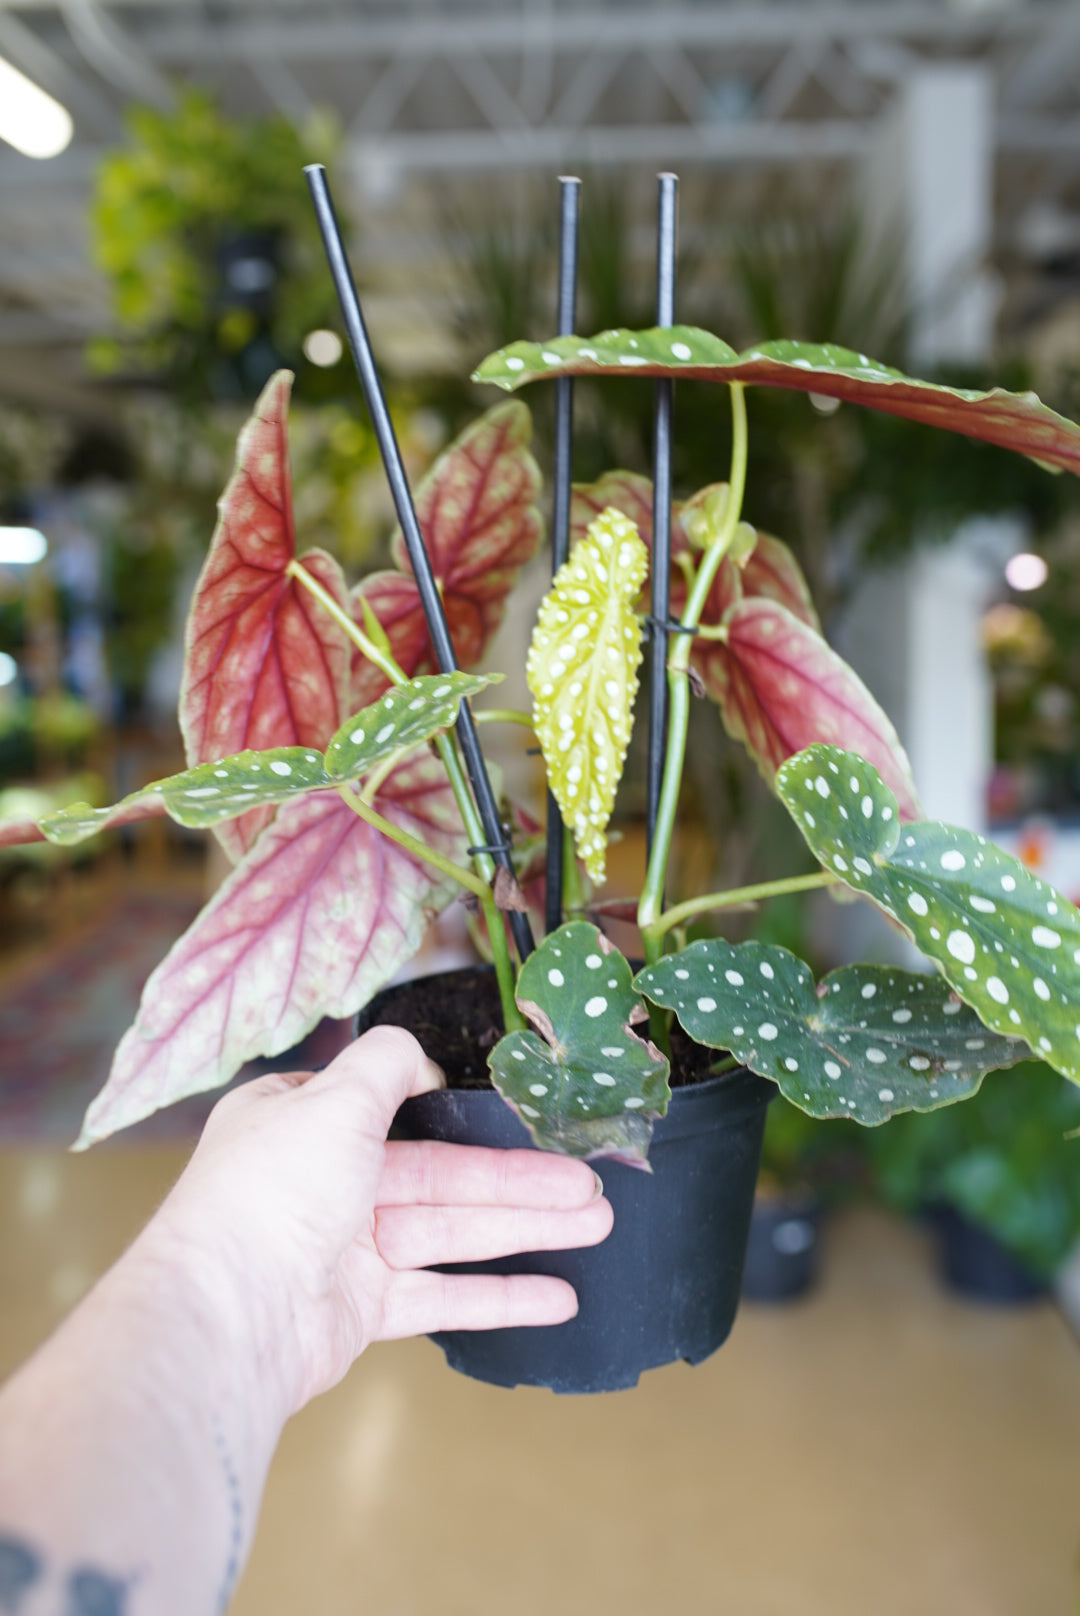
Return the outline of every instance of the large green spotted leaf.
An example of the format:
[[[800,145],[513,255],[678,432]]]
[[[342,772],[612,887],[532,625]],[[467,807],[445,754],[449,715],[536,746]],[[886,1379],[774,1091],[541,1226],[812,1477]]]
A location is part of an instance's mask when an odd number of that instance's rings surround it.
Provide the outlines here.
[[[871,899],[902,926],[989,1029],[1021,1039],[1062,1074],[1080,1083],[1080,913],[1056,891],[980,835],[937,822],[899,823],[896,799],[871,766],[856,755],[819,744],[791,758],[777,773],[777,789],[818,860],[848,885]]]
[[[631,1023],[645,1018],[644,1006],[633,988],[631,967],[592,924],[575,920],[549,935],[522,967],[516,994],[519,1006],[539,1032],[514,1032],[501,1039],[488,1058],[494,1086],[520,1117],[539,1147],[581,1157],[609,1156],[645,1168],[654,1119],[665,1114],[670,1095],[667,1060],[652,1044],[633,1033]]]
[[[629,742],[641,649],[641,631],[634,607],[648,570],[648,553],[631,518],[610,507],[593,520],[556,576],[542,603],[527,660],[527,680],[534,699],[534,724],[547,769],[548,781],[592,881],[604,881],[608,825]]]
[[[575,336],[557,337],[540,344],[515,342],[484,359],[473,379],[511,391],[536,379],[564,375],[636,374],[764,385],[834,397],[1011,448],[1053,468],[1080,472],[1080,426],[1046,407],[1032,391],[1016,394],[1000,389],[985,392],[953,388],[917,380],[861,354],[830,344],[812,344],[784,340],[763,342],[740,354],[715,335],[696,327],[676,326],[636,331],[612,330],[587,339]]]
[[[417,745],[454,722],[460,702],[503,676],[459,673],[420,677],[394,688],[377,703],[353,716],[334,736],[324,756],[310,747],[287,747],[258,751],[248,750],[222,760],[201,765],[148,786],[113,808],[95,809],[82,802],[40,820],[40,829],[49,840],[66,846],[82,841],[116,820],[118,810],[159,801],[168,815],[187,828],[213,827],[257,807],[274,806],[308,792],[333,787],[358,778],[388,756]]]
[[[965,1098],[977,1090],[985,1073],[1031,1057],[1023,1040],[991,1034],[941,977],[864,964],[828,974],[816,987],[808,967],[786,949],[753,941],[735,946],[722,940],[702,940],[638,973],[634,986],[662,1007],[674,1010],[686,1031],[700,1044],[730,1051],[755,1072],[776,1082],[788,1101],[817,1118],[846,1117],[872,1127],[903,1111],[929,1111]]]

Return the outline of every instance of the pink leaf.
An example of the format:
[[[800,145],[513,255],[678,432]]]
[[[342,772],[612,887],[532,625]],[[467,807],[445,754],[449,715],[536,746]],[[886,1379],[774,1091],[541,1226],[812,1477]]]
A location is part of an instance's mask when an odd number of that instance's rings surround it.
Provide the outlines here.
[[[350,603],[355,621],[363,627],[363,615],[358,599],[363,595],[389,638],[391,654],[409,678],[437,671],[432,647],[416,583],[413,576],[389,570],[368,575],[352,592]],[[442,600],[459,666],[467,670],[481,660],[488,636],[485,619],[479,606],[466,596],[444,589]],[[385,675],[354,646],[352,654],[351,703],[354,711],[378,699],[389,685]]]
[[[644,543],[651,549],[653,526],[653,485],[649,478],[624,470],[613,470],[604,474],[593,484],[574,484],[571,499],[570,528],[571,546],[583,537],[588,526],[605,508],[613,507],[634,521]],[[681,507],[676,503],[673,509],[677,513]]]
[[[820,633],[820,622],[811,597],[809,587],[790,549],[780,540],[759,529],[755,546],[741,572],[742,594],[748,598],[761,597],[778,602],[809,627]]]
[[[291,375],[280,371],[267,385],[239,439],[235,471],[221,500],[219,520],[195,593],[187,627],[185,664],[179,714],[189,766],[251,749],[303,744],[322,750],[346,716],[350,646],[344,634],[322,606],[285,570],[296,555],[286,429]],[[241,857],[274,814],[264,807],[216,829],[230,856]],[[347,610],[347,593],[339,567],[329,555],[315,549],[302,558],[305,569]]]
[[[88,1111],[77,1147],[84,1147],[178,1099],[227,1083],[249,1057],[279,1053],[295,1045],[322,1017],[345,1018],[355,1013],[418,949],[428,920],[457,891],[361,819],[333,792],[319,792],[287,804],[148,981],[136,1020],[119,1045],[108,1081]],[[376,801],[381,813],[427,843],[460,860],[466,842],[452,795],[438,760],[424,756],[405,761],[386,781]]]
[[[718,702],[729,734],[745,743],[769,784],[785,759],[817,742],[827,742],[856,753],[874,766],[896,795],[903,818],[922,817],[909,762],[890,721],[853,670],[812,629],[780,604],[760,597],[737,603],[727,615],[728,642],[699,642],[694,656],[710,695]]]
[[[416,512],[432,567],[441,592],[459,664],[464,668],[475,666],[502,619],[506,599],[521,570],[536,552],[543,526],[536,504],[541,475],[530,451],[531,418],[526,407],[516,402],[495,407],[471,425],[436,461],[415,493]],[[390,637],[392,650],[408,675],[434,670],[434,663],[426,626],[400,530],[392,540],[392,555],[400,573],[382,572],[365,579],[359,587]],[[386,681],[357,653],[353,658],[352,700],[357,707],[379,695]],[[360,622],[358,601],[353,604]]]

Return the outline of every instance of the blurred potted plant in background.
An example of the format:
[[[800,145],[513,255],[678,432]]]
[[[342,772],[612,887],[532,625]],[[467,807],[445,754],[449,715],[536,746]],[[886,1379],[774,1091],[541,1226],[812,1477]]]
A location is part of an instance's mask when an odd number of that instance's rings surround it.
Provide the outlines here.
[[[1045,1292],[1080,1239],[1080,1174],[1077,1170],[1076,1132],[1080,1126],[1080,1094],[1047,1066],[1029,1062],[989,1078],[971,1104],[926,1115],[899,1117],[864,1139],[866,1155],[875,1191],[887,1205],[908,1214],[927,1212],[940,1242],[942,1270],[949,1283],[966,1296],[989,1302],[1025,1301]]]

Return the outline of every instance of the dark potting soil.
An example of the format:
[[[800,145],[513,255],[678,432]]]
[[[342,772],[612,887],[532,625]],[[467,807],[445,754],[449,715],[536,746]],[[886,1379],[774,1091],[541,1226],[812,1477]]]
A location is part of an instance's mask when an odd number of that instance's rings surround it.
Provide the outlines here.
[[[418,1039],[426,1054],[444,1070],[449,1088],[491,1089],[486,1057],[503,1032],[501,1006],[494,972],[481,967],[468,967],[425,978],[418,978],[389,991],[388,1002],[373,1007],[368,1025],[403,1025]],[[701,1082],[710,1076],[709,1068],[723,1054],[696,1044],[676,1025],[672,1029],[671,1087]],[[643,1024],[638,1033],[648,1032]]]

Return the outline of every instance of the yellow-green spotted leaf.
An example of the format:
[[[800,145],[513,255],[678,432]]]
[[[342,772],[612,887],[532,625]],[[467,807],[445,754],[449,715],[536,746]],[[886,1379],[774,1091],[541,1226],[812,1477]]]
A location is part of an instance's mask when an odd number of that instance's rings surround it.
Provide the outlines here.
[[[853,753],[818,744],[789,759],[777,773],[777,789],[818,860],[848,886],[870,898],[903,927],[985,1025],[1004,1036],[1024,1039],[1034,1052],[1071,1080],[1080,1084],[1080,912],[1059,893],[981,835],[936,821],[900,823],[896,798],[869,764]]]
[[[534,700],[534,723],[547,768],[548,781],[592,880],[604,881],[608,825],[629,742],[641,654],[641,628],[633,610],[648,570],[648,553],[631,519],[610,507],[601,512],[560,569],[542,605],[528,656],[527,677]]]

